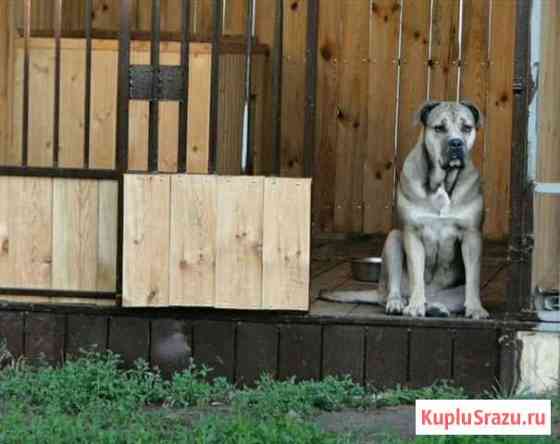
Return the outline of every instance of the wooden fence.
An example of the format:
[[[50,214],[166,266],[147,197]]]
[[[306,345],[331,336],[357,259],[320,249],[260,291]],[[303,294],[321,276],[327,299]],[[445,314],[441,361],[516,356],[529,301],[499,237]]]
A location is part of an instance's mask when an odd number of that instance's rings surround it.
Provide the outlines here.
[[[317,113],[314,155],[314,181],[313,222],[315,232],[388,232],[394,221],[394,188],[400,166],[417,138],[417,129],[412,125],[414,112],[424,100],[468,98],[478,104],[486,114],[487,127],[479,136],[474,158],[484,175],[487,215],[484,233],[490,238],[505,238],[509,231],[513,67],[516,2],[510,0],[319,0],[318,46]],[[256,5],[256,31],[259,42],[272,47],[281,43],[283,48],[280,129],[280,171],[283,176],[301,177],[304,169],[304,130],[305,124],[308,0],[257,0]],[[119,21],[118,1],[94,0],[93,28],[100,30],[117,30]],[[225,0],[224,34],[242,34],[245,28],[246,0]],[[200,35],[211,35],[213,0],[193,0],[192,30]],[[63,30],[68,31],[83,29],[83,1],[66,0],[63,9]],[[52,29],[53,0],[33,1],[32,29]],[[132,25],[135,30],[150,30],[150,0],[132,0]],[[181,0],[162,0],[162,26],[165,31],[177,31],[181,25],[178,10]],[[266,151],[268,144],[265,135],[259,169],[264,175],[276,169],[274,156]],[[283,7],[283,36],[281,42],[275,39],[275,15],[278,6]],[[0,106],[5,98],[4,73],[0,73]],[[264,128],[273,128],[272,116],[265,118]],[[8,11],[4,3],[0,8],[0,20]],[[0,43],[0,57],[4,57],[4,45]]]

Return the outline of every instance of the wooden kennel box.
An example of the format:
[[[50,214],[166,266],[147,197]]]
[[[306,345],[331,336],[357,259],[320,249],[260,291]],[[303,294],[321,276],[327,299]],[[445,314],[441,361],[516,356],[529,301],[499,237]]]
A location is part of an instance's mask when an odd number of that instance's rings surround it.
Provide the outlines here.
[[[125,176],[123,272],[123,307],[155,307],[178,306],[260,310],[307,310],[309,306],[310,226],[311,179],[269,178],[253,176],[175,175],[149,175],[134,174]]]
[[[90,168],[114,169],[116,143],[118,51],[118,39],[93,39],[92,44],[90,143]],[[236,174],[240,172],[245,102],[245,44],[239,40],[225,38],[220,47],[218,141],[220,148],[217,167],[220,174]],[[34,37],[30,39],[29,118],[29,166],[51,166],[53,157],[54,96],[55,68],[55,39]],[[82,38],[62,38],[61,43],[60,134],[59,167],[81,167],[84,162],[83,155],[85,110],[86,40]],[[207,173],[210,125],[210,97],[212,57],[212,43],[193,41],[190,45],[188,122],[187,127],[188,173]],[[13,125],[10,143],[5,145],[3,156],[7,165],[21,164],[24,55],[24,38],[17,37],[14,44],[13,69],[9,74],[9,82],[13,85],[10,107]],[[159,171],[177,172],[179,102],[161,102],[159,117]],[[147,169],[149,105],[147,101],[134,101],[130,103],[129,132],[129,169],[143,171]],[[267,87],[265,76],[268,57],[266,47],[256,44],[253,59],[253,135],[255,156],[260,156],[263,133],[263,102]],[[177,41],[161,42],[161,64],[177,66],[180,62],[180,45]],[[149,64],[150,42],[135,40],[131,46],[131,64]]]

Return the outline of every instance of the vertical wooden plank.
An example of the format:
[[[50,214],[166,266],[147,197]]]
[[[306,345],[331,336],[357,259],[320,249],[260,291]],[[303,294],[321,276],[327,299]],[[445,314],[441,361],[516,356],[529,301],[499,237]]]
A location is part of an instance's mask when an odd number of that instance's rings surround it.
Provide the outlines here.
[[[129,141],[128,154],[129,170],[134,171],[147,171],[148,149],[149,108],[149,101],[144,101],[134,100],[129,102]],[[150,43],[147,41],[145,46],[131,44],[131,64],[141,64],[145,65],[150,63]],[[151,0],[142,10],[146,9],[151,13]],[[150,25],[145,29],[150,29]],[[150,18],[147,23],[150,24]]]
[[[477,105],[485,116],[488,88],[488,72],[490,12],[491,1],[463,0],[462,47],[461,88],[460,93],[461,99],[468,99]],[[473,160],[479,171],[483,174],[485,151],[485,130],[479,128],[475,145],[473,149]]]
[[[369,1],[343,0],[342,5],[339,32],[341,58],[339,68],[337,125],[338,129],[336,151],[336,178],[334,224],[335,231],[350,232],[361,232],[363,228],[363,184],[364,164],[368,133],[368,91],[369,25]]]
[[[307,179],[266,178],[264,185],[263,285],[263,308],[277,310],[307,310],[309,306],[309,294],[310,234],[310,210],[311,180]]]
[[[172,178],[171,189],[170,295],[170,305],[177,306],[213,306],[215,297],[215,283],[218,278],[215,273],[217,216],[216,211],[216,176],[180,175]]]
[[[272,131],[270,131],[271,123],[271,83],[268,77],[270,70],[269,55],[260,53],[253,56],[252,63],[252,79],[251,104],[253,115],[252,114],[253,148],[253,161],[254,175],[264,175],[271,174],[272,170],[272,160],[271,139]]]
[[[84,149],[83,148],[85,111],[83,106],[85,94],[85,51],[81,48],[72,49],[66,46],[64,40],[61,41],[61,70],[60,105],[61,109],[60,118],[60,132],[59,167],[81,168],[83,164]]]
[[[322,327],[318,325],[307,325],[294,324],[290,325],[281,325],[279,332],[280,336],[278,364],[278,377],[281,379],[288,379],[295,376],[299,380],[319,380],[321,372],[321,345]]]
[[[11,114],[10,118],[12,127],[11,142],[6,148],[6,165],[21,165],[22,161],[22,137],[23,115],[23,85],[24,57],[23,48],[16,44],[14,49],[15,55],[15,61],[12,74],[13,78],[13,93],[11,97],[12,102],[11,107]]]
[[[213,19],[214,15],[213,12],[215,1],[213,0],[193,0],[194,6],[193,15],[194,33],[203,40],[211,38],[213,30]]]
[[[245,106],[244,99],[245,70],[245,56],[241,54],[225,54],[220,56],[220,75],[218,129],[218,153],[217,166],[219,174],[228,175],[237,175],[241,173],[242,157],[242,148],[244,113]]]
[[[118,2],[103,0],[93,0],[92,27],[96,30],[111,30],[115,31],[119,29],[120,19],[120,5]],[[132,1],[130,6],[131,14],[131,27],[136,29],[136,24],[137,10],[136,1]]]
[[[462,387],[469,393],[479,394],[490,390],[495,386],[498,374],[498,363],[499,351],[497,331],[488,329],[489,330],[457,330],[455,337],[454,348],[454,360],[453,364],[454,372],[454,380],[458,386]]]
[[[183,321],[170,319],[158,319],[152,320],[150,348],[151,365],[158,368],[164,377],[169,378],[175,373],[183,370],[189,366],[192,355],[192,332],[190,326]]]
[[[43,360],[49,364],[54,365],[62,362],[64,358],[65,326],[65,315],[45,313],[28,313],[26,317],[25,328],[25,356],[32,361]]]
[[[344,376],[349,375],[357,383],[363,383],[364,351],[364,331],[363,327],[344,325],[326,325],[323,329],[323,376],[331,375],[338,376]]]
[[[97,254],[97,290],[102,291],[114,291],[116,287],[117,243],[118,211],[118,183],[115,181],[99,181],[98,186],[98,231]]]
[[[560,111],[560,47],[560,4],[556,2],[547,2],[542,4],[542,43],[540,59],[539,98],[539,107],[538,111],[539,121],[539,141],[537,167],[537,182],[560,182],[560,162],[558,156],[558,146],[560,146],[560,134],[558,118]],[[533,257],[533,287],[538,285],[544,288],[560,288],[558,280],[560,275],[558,267],[560,251],[560,233],[558,229],[558,222],[560,218],[560,201],[559,196],[536,195],[535,200],[535,224],[534,228],[535,238],[535,247]]]
[[[178,140],[179,118],[179,103],[174,101],[162,101],[159,105],[160,109],[159,116],[159,150],[158,171],[173,172],[177,172],[178,163]],[[162,65],[180,65],[180,53],[168,48],[161,52],[160,61]]]
[[[318,39],[317,90],[316,137],[315,157],[316,171],[321,174],[314,174],[313,199],[313,218],[314,230],[320,232],[332,232],[334,228],[334,214],[336,178],[336,152],[338,125],[337,120],[338,101],[337,92],[339,60],[342,56],[338,34],[339,13],[341,2],[321,2],[319,9]]]
[[[21,312],[2,312],[0,315],[0,340],[5,340],[7,348],[14,358],[24,355],[24,314]]]
[[[484,233],[488,238],[501,239],[507,237],[509,230],[510,206],[510,189],[513,111],[513,79],[515,40],[516,3],[508,0],[495,0],[492,4],[492,15],[491,22],[489,86],[487,109],[487,123],[486,140],[487,146],[485,164],[489,166],[484,171],[484,183],[486,214]]]
[[[87,290],[92,291],[96,289],[97,267],[98,221],[98,182],[94,180],[82,180],[54,179],[53,198],[53,256],[52,287],[57,289],[70,290]]]
[[[400,23],[402,4],[393,0],[377,0],[372,3],[370,19],[369,105],[368,120],[368,144],[364,166],[364,233],[386,233],[391,229],[393,209],[393,189],[395,181],[395,136],[397,97],[397,87]]]
[[[106,349],[108,337],[108,319],[106,316],[92,315],[68,315],[68,329],[66,349],[66,357],[80,357],[81,351],[97,351],[101,352]]]
[[[9,251],[12,274],[11,280],[13,286],[29,288],[51,288],[52,260],[52,234],[53,230],[52,207],[52,198],[53,180],[49,178],[35,178],[11,177],[9,184],[9,196],[18,196],[12,202],[10,211],[9,234],[7,246]]]
[[[460,0],[434,0],[432,14],[432,24],[430,44],[431,58],[429,66],[430,70],[430,87],[429,96],[431,100],[446,100],[453,101],[457,100],[459,61],[459,30]]]
[[[4,30],[0,35],[0,69],[0,163],[6,163],[8,155],[8,146],[11,142],[12,109],[13,105],[11,98],[13,93],[13,71],[15,67],[15,50],[14,41],[15,37],[14,8],[14,1],[4,1],[0,6],[0,29]]]
[[[209,149],[210,119],[209,120],[210,112],[211,66],[212,62],[209,44],[200,44],[200,51],[194,52],[192,43],[189,59],[189,91],[187,137],[187,171],[192,174],[203,174],[208,173]]]
[[[280,145],[281,167],[281,175],[291,177],[301,177],[303,173],[304,119],[306,84],[306,64],[307,22],[308,0],[284,0],[283,49],[282,80],[281,141]]]
[[[451,358],[452,356],[452,345],[453,335],[450,330],[439,328],[416,328],[412,330],[410,340],[410,384],[414,387],[423,387],[431,385],[435,382],[441,380],[450,380],[452,376],[451,370],[452,366]]]
[[[246,4],[247,6],[247,0],[225,0],[224,5],[224,16],[223,31],[224,35],[244,35],[246,31],[247,11]]]
[[[240,385],[254,386],[258,381],[262,375],[267,374],[274,378],[277,376],[278,338],[278,329],[276,325],[266,324],[240,323],[237,328],[236,380],[236,383]]]
[[[10,202],[10,199],[1,199],[0,202],[0,286],[8,286],[14,283],[13,256],[13,251],[10,255],[10,234],[13,203]],[[10,196],[12,177],[0,177],[0,195],[5,196]]]
[[[124,232],[123,305],[128,307],[155,306],[167,306],[169,302],[169,245],[170,223],[170,176],[162,176],[126,175],[125,181]]]
[[[211,379],[219,377],[225,377],[228,381],[233,382],[234,378],[235,358],[234,351],[236,328],[235,323],[231,322],[203,321],[199,321],[194,325],[193,338],[193,348],[194,362],[198,365],[204,365],[212,369],[210,375]]]
[[[256,309],[262,307],[262,264],[263,208],[264,177],[239,177],[218,177],[217,184],[217,218],[216,259],[216,306],[222,308],[247,309]]]
[[[30,166],[39,166],[43,167],[52,166],[53,153],[54,87],[54,51],[39,47],[34,49],[31,45],[30,55],[29,92],[30,97],[29,118],[29,156],[28,160]]]
[[[116,139],[116,109],[117,87],[117,52],[112,49],[100,49],[95,50],[92,55],[92,66],[91,119],[90,126],[91,136],[90,167],[95,168],[114,168]]]
[[[125,368],[131,368],[136,360],[141,359],[147,362],[149,359],[149,342],[150,324],[148,319],[129,317],[110,317],[108,349],[121,356]]]
[[[430,0],[403,0],[402,46],[399,87],[399,105],[397,167],[399,174],[405,159],[416,143],[418,136],[418,129],[413,125],[415,113],[427,97],[427,85],[428,77],[427,66],[430,17]]]
[[[408,352],[408,331],[404,328],[380,327],[368,327],[367,338],[365,376],[366,383],[380,389],[385,388],[392,388],[398,385],[405,385],[407,380]]]

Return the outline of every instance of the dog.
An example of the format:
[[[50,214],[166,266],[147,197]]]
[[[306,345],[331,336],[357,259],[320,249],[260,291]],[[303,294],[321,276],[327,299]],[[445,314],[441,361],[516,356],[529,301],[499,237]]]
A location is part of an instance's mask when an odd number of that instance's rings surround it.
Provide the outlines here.
[[[399,179],[397,191],[397,212],[401,227],[392,231],[385,240],[380,281],[378,290],[322,292],[321,299],[340,302],[384,304],[386,313],[416,317],[433,316],[444,317],[460,313],[472,319],[484,319],[490,317],[480,301],[480,267],[482,248],[481,230],[484,220],[484,206],[480,175],[473,163],[471,156],[477,130],[482,127],[483,117],[479,109],[470,102],[441,102],[431,101],[424,104],[417,114],[417,121],[421,126],[418,142],[405,160]]]

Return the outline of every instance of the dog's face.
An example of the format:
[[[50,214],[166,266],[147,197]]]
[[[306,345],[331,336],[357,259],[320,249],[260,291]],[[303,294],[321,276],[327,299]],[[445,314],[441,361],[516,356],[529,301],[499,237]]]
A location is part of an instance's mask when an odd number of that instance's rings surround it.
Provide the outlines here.
[[[440,167],[446,170],[450,168],[461,168],[465,165],[465,161],[470,155],[476,136],[476,130],[482,126],[482,115],[476,106],[467,102],[428,102],[419,110],[419,119],[424,128],[424,142],[433,162],[438,162]]]

